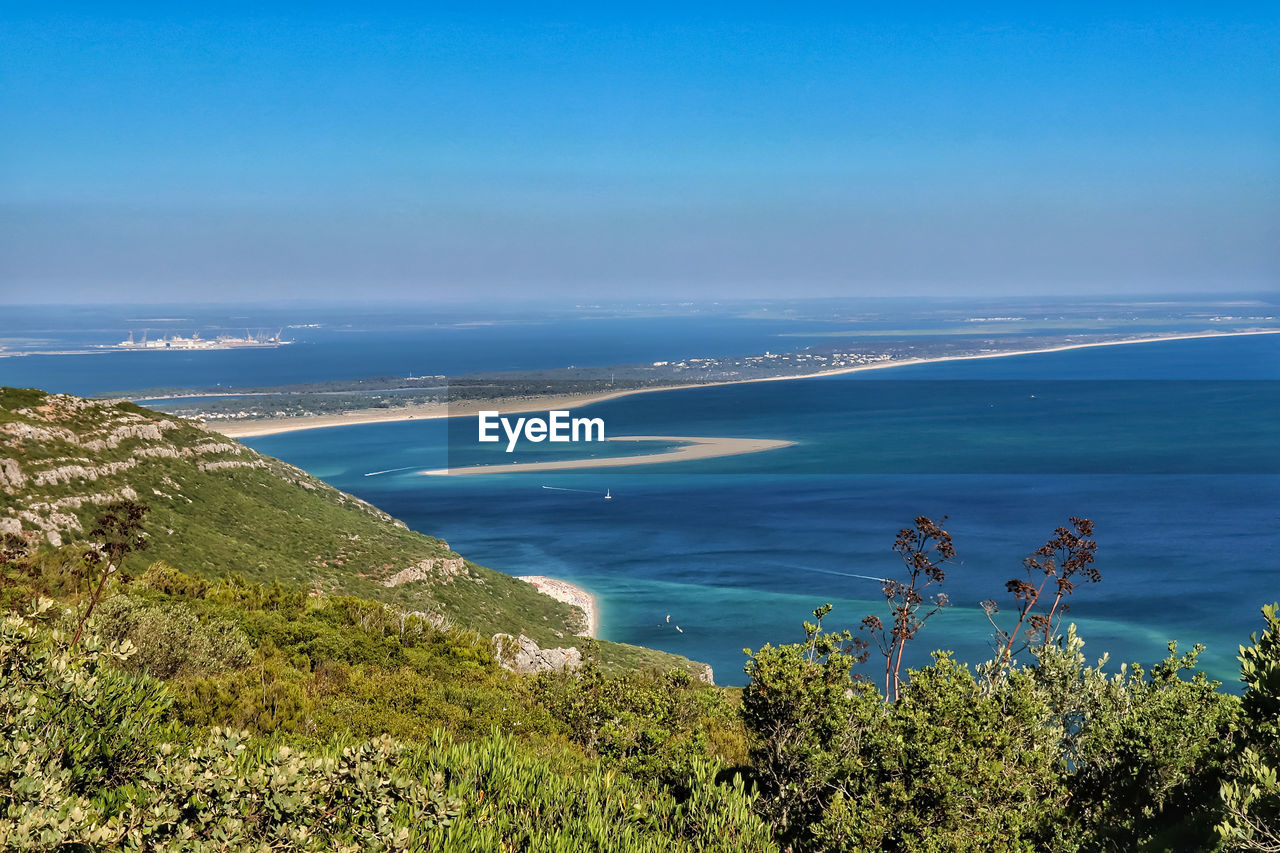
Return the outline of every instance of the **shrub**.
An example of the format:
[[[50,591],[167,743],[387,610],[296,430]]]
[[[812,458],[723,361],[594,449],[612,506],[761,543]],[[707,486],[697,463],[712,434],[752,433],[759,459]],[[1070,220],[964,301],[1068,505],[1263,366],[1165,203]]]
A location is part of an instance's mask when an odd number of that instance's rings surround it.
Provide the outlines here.
[[[1217,828],[1218,836],[1232,849],[1255,851],[1280,850],[1280,625],[1279,606],[1273,603],[1261,609],[1266,625],[1261,635],[1251,635],[1251,646],[1240,646],[1241,676],[1247,687],[1242,702],[1243,734],[1231,764],[1229,778],[1219,790],[1224,818]]]
[[[752,681],[743,694],[743,712],[750,738],[752,766],[763,789],[762,808],[796,850],[1048,850],[1065,800],[1057,751],[1058,739],[1047,708],[1024,675],[985,685],[947,655],[938,653],[932,666],[912,671],[898,701],[887,705],[876,687],[853,678],[850,669],[857,660],[850,633],[825,634],[820,624],[830,607],[817,609],[818,623],[806,623],[806,642],[758,651],[746,667]]]
[[[473,744],[454,744],[438,729],[427,747],[408,748],[387,737],[308,750],[254,744],[245,733],[219,728],[187,750],[156,738],[167,695],[156,680],[112,670],[109,663],[129,657],[129,643],[106,645],[91,635],[77,648],[62,633],[11,615],[0,624],[0,736],[7,747],[0,755],[0,848],[7,850],[103,849],[156,850],[406,851],[428,849],[479,851],[507,849],[558,851],[773,851],[769,830],[752,813],[752,801],[738,778],[727,786],[714,783],[719,767],[705,760],[694,765],[684,801],[595,764],[574,775],[521,751],[512,738],[496,734]],[[47,601],[32,617],[49,611]]]
[[[636,777],[675,784],[690,773],[696,760],[709,756],[735,765],[745,759],[739,722],[723,691],[697,683],[684,671],[660,672],[649,670],[613,675],[607,675],[591,660],[578,671],[541,673],[533,683],[533,699],[566,727],[570,740]]]
[[[1063,732],[1062,750],[1070,793],[1069,832],[1086,849],[1136,849],[1148,844],[1155,849],[1197,850],[1212,847],[1213,805],[1235,728],[1238,699],[1218,691],[1220,685],[1194,669],[1202,646],[1180,656],[1171,642],[1168,656],[1148,672],[1136,664],[1122,667],[1114,677],[1104,674],[1105,657],[1095,668],[1084,666],[1083,644],[1072,625],[1060,642],[1033,647],[1038,664],[1026,670],[1050,706]]]
[[[145,672],[163,679],[220,672],[239,668],[248,664],[252,657],[252,650],[243,632],[230,620],[218,618],[202,621],[181,603],[150,607],[132,596],[122,595],[108,599],[99,606],[95,627],[107,639],[119,642],[128,640],[136,651],[122,664],[132,672]]]
[[[93,808],[88,799],[129,782],[146,768],[160,720],[169,702],[162,685],[153,678],[122,673],[110,665],[131,653],[129,644],[105,644],[93,636],[74,651],[65,632],[38,626],[19,616],[7,615],[0,624],[0,714],[4,747],[0,752],[0,842],[12,849],[31,849],[64,832],[76,833],[90,825]],[[49,617],[53,603],[46,599],[36,604],[28,615],[32,620]]]

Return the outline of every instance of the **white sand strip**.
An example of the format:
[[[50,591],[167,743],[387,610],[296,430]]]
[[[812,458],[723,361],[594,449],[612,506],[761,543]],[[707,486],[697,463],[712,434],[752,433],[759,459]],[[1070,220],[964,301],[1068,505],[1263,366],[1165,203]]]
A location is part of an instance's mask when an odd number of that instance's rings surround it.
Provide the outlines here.
[[[609,468],[686,461],[752,453],[782,448],[792,445],[792,441],[748,438],[685,437],[673,436],[617,436],[606,439],[610,441],[646,441],[681,442],[681,446],[655,453],[624,456],[523,463],[516,462],[453,468],[425,470],[419,473],[431,476],[442,476],[559,471],[592,468]]]
[[[587,628],[585,635],[596,639],[598,631],[598,608],[594,596],[582,588],[563,580],[537,575],[531,576],[519,576],[518,579],[532,584],[540,592],[557,600],[580,608],[586,616]]]

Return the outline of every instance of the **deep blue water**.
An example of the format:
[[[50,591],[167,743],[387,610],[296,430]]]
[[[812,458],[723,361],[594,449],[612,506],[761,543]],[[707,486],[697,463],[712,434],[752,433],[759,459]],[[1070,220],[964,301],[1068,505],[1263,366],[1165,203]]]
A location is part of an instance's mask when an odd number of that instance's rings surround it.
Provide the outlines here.
[[[1077,588],[1069,617],[1078,622],[1091,656],[1110,651],[1113,661],[1157,661],[1169,640],[1208,645],[1202,664],[1216,677],[1234,683],[1236,648],[1259,623],[1258,606],[1280,597],[1280,484],[1277,427],[1280,422],[1280,343],[1275,336],[1157,343],[892,369],[849,377],[765,383],[649,394],[609,401],[575,412],[604,417],[612,434],[744,436],[789,439],[795,446],[762,454],[629,469],[438,478],[415,473],[449,462],[451,435],[444,422],[408,422],[284,434],[247,441],[372,502],[481,563],[511,574],[550,574],[583,584],[602,601],[602,637],[662,648],[712,663],[720,683],[742,683],[743,648],[797,640],[807,612],[826,601],[837,605],[827,625],[850,628],[878,607],[878,583],[854,575],[886,576],[895,570],[894,534],[917,515],[945,516],[959,553],[944,586],[955,605],[929,622],[915,648],[916,663],[932,648],[950,648],[969,661],[985,660],[990,630],[976,602],[991,597],[1010,610],[1003,583],[1021,573],[1021,560],[1073,514],[1094,520],[1103,581]],[[474,426],[453,422],[454,453]]]

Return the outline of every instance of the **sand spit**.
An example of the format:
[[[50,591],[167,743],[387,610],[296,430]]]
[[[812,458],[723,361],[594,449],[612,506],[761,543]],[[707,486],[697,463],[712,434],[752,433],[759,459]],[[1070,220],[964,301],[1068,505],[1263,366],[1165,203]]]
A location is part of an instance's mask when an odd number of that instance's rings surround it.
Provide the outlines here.
[[[768,439],[665,436],[617,436],[606,439],[610,441],[644,441],[681,442],[680,446],[654,453],[624,456],[523,463],[516,462],[455,468],[425,470],[419,473],[431,476],[449,476],[487,474],[541,472],[644,465],[688,461],[760,452],[791,446],[795,442]]]
[[[389,410],[379,409],[358,410],[342,414],[263,419],[239,422],[209,422],[209,428],[229,437],[243,438],[330,427],[424,419],[472,416],[483,410],[499,409],[505,414],[575,408],[631,395],[729,385],[816,378],[911,365],[997,358],[1100,347],[1199,339],[1280,334],[1280,329],[1236,332],[1182,334],[1066,344],[1044,348],[928,358],[908,359],[815,372],[806,374],[719,381],[707,383],[665,386],[590,394],[535,397],[518,399],[474,400],[456,404],[437,403]]]

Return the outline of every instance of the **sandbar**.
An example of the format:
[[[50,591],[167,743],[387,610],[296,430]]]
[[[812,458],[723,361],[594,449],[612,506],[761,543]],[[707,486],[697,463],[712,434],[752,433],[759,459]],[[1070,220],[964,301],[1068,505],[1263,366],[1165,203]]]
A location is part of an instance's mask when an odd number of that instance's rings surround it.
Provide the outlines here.
[[[539,472],[645,465],[696,460],[768,451],[794,445],[793,441],[769,439],[671,436],[614,436],[607,441],[645,441],[678,442],[680,446],[653,453],[623,456],[522,463],[515,462],[452,468],[425,470],[418,473],[430,476],[450,476],[484,474]]]

